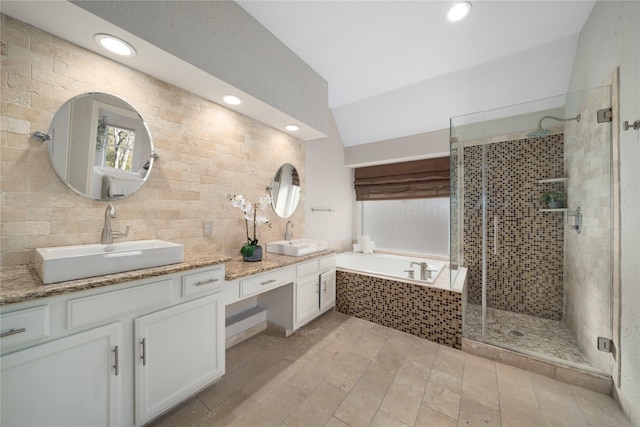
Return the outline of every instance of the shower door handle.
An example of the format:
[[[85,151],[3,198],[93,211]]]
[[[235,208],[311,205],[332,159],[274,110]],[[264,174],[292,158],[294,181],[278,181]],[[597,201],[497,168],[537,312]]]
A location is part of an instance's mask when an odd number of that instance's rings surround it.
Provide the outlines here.
[[[494,255],[498,256],[498,216],[494,216]]]

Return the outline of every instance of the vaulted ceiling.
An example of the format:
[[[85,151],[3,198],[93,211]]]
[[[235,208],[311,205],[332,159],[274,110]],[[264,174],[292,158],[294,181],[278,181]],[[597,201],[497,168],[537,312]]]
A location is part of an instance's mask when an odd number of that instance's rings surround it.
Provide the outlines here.
[[[591,1],[472,1],[472,11],[465,20],[455,23],[446,22],[445,13],[454,1],[265,1],[237,0],[241,6],[329,82],[329,105],[346,146],[416,134],[446,128],[450,117],[560,95],[567,91],[579,34],[595,2]]]

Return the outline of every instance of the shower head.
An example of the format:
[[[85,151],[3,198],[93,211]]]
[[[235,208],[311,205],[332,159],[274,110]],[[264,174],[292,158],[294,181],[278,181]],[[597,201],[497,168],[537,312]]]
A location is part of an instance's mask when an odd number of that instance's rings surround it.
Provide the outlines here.
[[[572,118],[566,118],[566,119],[553,116],[545,116],[540,119],[538,128],[535,130],[527,134],[527,137],[540,137],[549,135],[553,134],[553,131],[546,129],[542,129],[542,121],[545,119],[551,119],[564,122],[569,121],[575,120],[579,122],[581,118],[580,113],[578,115]]]
[[[528,133],[527,136],[532,138],[536,137],[540,137],[547,136],[553,134],[553,131],[547,129],[543,129],[541,127],[537,129]]]

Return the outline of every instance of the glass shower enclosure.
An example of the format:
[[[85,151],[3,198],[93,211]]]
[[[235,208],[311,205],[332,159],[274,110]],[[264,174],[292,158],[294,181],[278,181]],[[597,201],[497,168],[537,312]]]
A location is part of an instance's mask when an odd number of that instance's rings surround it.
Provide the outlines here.
[[[467,267],[463,329],[464,337],[558,363],[600,372],[610,372],[610,355],[597,350],[597,337],[611,337],[612,233],[611,123],[607,121],[612,103],[610,85],[589,90],[451,118],[451,264]]]

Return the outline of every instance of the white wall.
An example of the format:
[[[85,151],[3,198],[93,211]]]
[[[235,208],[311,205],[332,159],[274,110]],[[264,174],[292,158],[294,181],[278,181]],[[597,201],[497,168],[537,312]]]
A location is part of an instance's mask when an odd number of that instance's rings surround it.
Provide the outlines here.
[[[637,217],[640,210],[640,167],[640,131],[625,131],[620,130],[621,240],[620,244],[621,262],[621,282],[620,342],[616,343],[620,361],[620,380],[616,391],[623,408],[635,426],[640,426],[640,309],[640,222]],[[599,86],[617,66],[620,71],[620,121],[628,120],[632,122],[640,118],[640,24],[640,1],[603,1],[597,2],[581,33],[569,88],[569,92]]]
[[[339,250],[350,250],[352,241],[352,228],[353,208],[355,197],[353,187],[353,170],[345,166],[345,157],[343,143],[332,116],[329,121],[329,133],[327,138],[305,142],[306,170],[306,186],[303,190],[306,196],[304,205],[305,213],[305,235],[301,236],[297,233],[296,237],[303,237],[329,241],[332,247]],[[311,208],[333,209],[333,212],[316,211],[312,213]]]
[[[446,128],[441,130],[402,137],[353,146],[345,147],[345,164],[350,167],[358,167],[382,164],[448,156],[449,154],[449,129]]]

